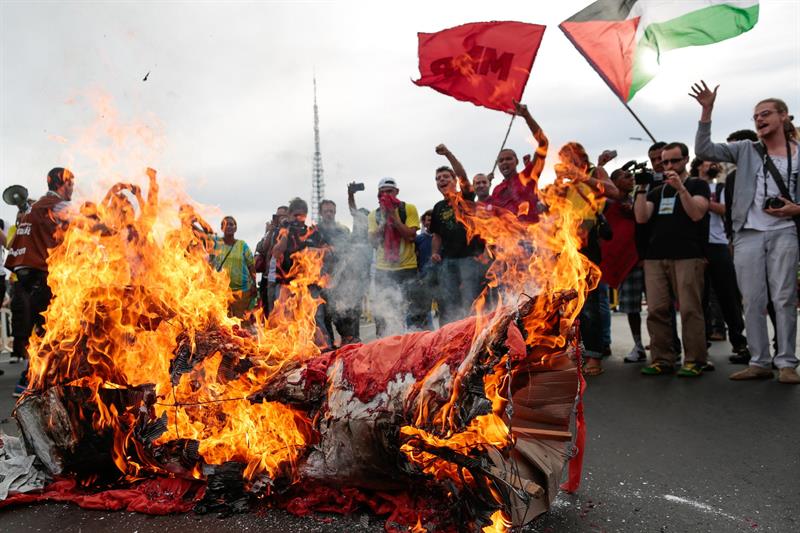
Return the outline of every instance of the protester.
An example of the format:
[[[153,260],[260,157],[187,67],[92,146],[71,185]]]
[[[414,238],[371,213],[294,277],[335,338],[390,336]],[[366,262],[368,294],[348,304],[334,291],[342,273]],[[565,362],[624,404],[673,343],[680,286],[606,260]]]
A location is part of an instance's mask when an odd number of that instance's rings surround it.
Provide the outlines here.
[[[491,184],[492,178],[492,174],[485,174],[479,173],[474,176],[473,179],[472,187],[475,193],[475,201],[480,203],[485,204],[489,201]]]
[[[724,323],[728,329],[728,335],[734,354],[749,359],[750,355],[747,346],[747,340],[743,334],[744,326],[741,297],[736,278],[736,272],[729,248],[729,243],[723,218],[725,214],[724,183],[716,183],[709,204],[709,240],[706,250],[707,267],[706,272],[707,295],[712,290],[717,299]],[[706,182],[711,188],[712,182],[719,174],[721,170],[717,163],[696,158],[692,163],[693,174]],[[710,297],[706,296],[707,327],[710,321],[708,319]]]
[[[279,206],[265,228],[265,234],[256,246],[255,261],[255,271],[261,273],[259,291],[264,317],[268,317],[272,309],[277,296],[276,271],[276,261],[272,254],[272,249],[277,241],[281,227],[288,219],[288,206]]]
[[[368,215],[368,227],[370,241],[376,250],[375,291],[372,308],[375,318],[377,336],[402,333],[404,323],[410,323],[412,329],[423,329],[426,321],[426,315],[429,310],[423,309],[414,293],[417,266],[414,242],[419,225],[419,217],[415,205],[401,201],[398,197],[399,189],[395,180],[387,177],[380,180],[378,190],[379,207]]]
[[[439,264],[437,300],[439,307],[439,326],[461,319],[468,315],[473,302],[480,293],[482,276],[482,263],[478,260],[484,250],[483,242],[478,238],[467,239],[467,228],[457,220],[455,203],[457,194],[461,194],[463,199],[471,202],[475,195],[472,191],[462,165],[444,145],[438,145],[436,152],[447,157],[452,167],[439,167],[436,171],[436,184],[444,198],[434,205],[431,224],[432,242],[431,262]],[[456,186],[456,177],[462,187],[459,193]]]
[[[515,113],[524,118],[538,145],[536,152],[530,163],[525,166],[522,172],[518,171],[519,160],[514,150],[505,148],[497,155],[497,166],[503,177],[503,181],[496,186],[489,198],[485,203],[493,208],[502,208],[518,216],[520,220],[531,223],[538,222],[538,207],[537,180],[543,170],[549,144],[548,140],[540,126],[533,118],[525,105],[515,102]]]
[[[609,286],[618,288],[618,311],[626,314],[634,345],[630,352],[622,359],[627,363],[642,362],[647,358],[641,335],[641,318],[642,298],[644,291],[644,274],[637,245],[637,229],[641,227],[636,224],[633,209],[633,193],[634,180],[630,171],[620,168],[611,173],[611,179],[618,191],[617,197],[607,199],[604,214],[611,228],[612,240],[601,241],[601,268],[603,279]]]
[[[689,178],[686,167],[689,161],[687,146],[682,143],[674,142],[664,146],[661,154],[665,181],[649,191],[637,190],[634,208],[637,223],[643,224],[651,222],[644,262],[645,282],[648,309],[647,326],[650,337],[651,363],[641,370],[644,375],[659,375],[673,372],[677,354],[674,348],[671,318],[673,293],[680,304],[681,326],[685,350],[684,363],[677,375],[684,377],[698,377],[704,369],[709,369],[702,301],[705,251],[708,232],[708,202],[710,194],[708,184],[696,178]]]
[[[35,327],[41,333],[45,326],[45,320],[42,314],[47,308],[53,296],[47,282],[48,272],[47,258],[50,250],[57,246],[71,218],[69,210],[74,186],[74,175],[68,169],[57,167],[50,170],[47,176],[48,192],[32,205],[30,211],[23,215],[17,226],[13,241],[10,246],[5,265],[16,277],[11,304],[12,326],[14,333],[12,355],[21,360],[27,357],[27,349],[30,337]],[[13,394],[17,397],[24,393],[27,387],[27,363]]]
[[[598,159],[598,166],[592,165],[585,149],[580,143],[571,142],[564,145],[559,151],[559,163],[556,167],[557,181],[565,186],[566,197],[583,219],[581,234],[584,239],[581,253],[598,265],[601,261],[600,238],[607,239],[611,238],[610,230],[602,215],[605,197],[616,197],[618,193],[616,186],[610,181],[603,166],[614,157],[611,152],[604,152]],[[604,339],[606,327],[610,330],[610,309],[608,299],[608,286],[602,282],[588,294],[582,310],[580,324],[586,362],[583,372],[591,377],[603,373],[601,358],[610,353],[610,339]]]
[[[798,363],[796,356],[798,236],[795,216],[800,216],[800,206],[796,202],[800,196],[800,187],[797,133],[785,102],[776,98],[769,98],[756,103],[753,118],[761,142],[746,141],[720,144],[711,143],[711,117],[719,85],[712,91],[702,82],[693,86],[690,94],[702,106],[695,146],[696,155],[704,159],[734,163],[737,167],[731,209],[731,223],[734,236],[734,260],[737,277],[744,301],[745,323],[751,357],[748,368],[730,375],[733,380],[769,379],[773,377],[772,363],[778,368],[778,381],[787,384],[800,384],[800,378],[796,370]],[[770,298],[775,309],[778,350],[773,361],[770,355],[765,312]]]
[[[735,187],[736,169],[734,164],[729,164],[728,167],[733,167],[728,174],[725,180],[724,196],[725,210],[725,217],[724,219],[726,235],[730,242],[733,238],[731,207],[733,203],[733,192]],[[729,143],[747,140],[755,142],[759,141],[758,135],[755,131],[748,129],[734,131],[725,139]],[[777,341],[777,331],[775,310],[768,292],[768,298],[767,311],[772,327],[773,334],[771,346],[772,344],[773,353],[777,353],[778,348]],[[746,354],[734,354],[729,357],[729,361],[734,364],[749,364],[750,358],[749,349]]]
[[[212,267],[218,272],[225,270],[229,278],[229,286],[233,294],[233,300],[229,305],[229,315],[242,319],[254,306],[256,294],[255,271],[254,257],[249,247],[244,241],[235,239],[235,234],[237,230],[237,221],[231,216],[225,216],[220,224],[224,236],[215,238],[211,259]]]
[[[276,260],[276,282],[278,286],[278,296],[276,300],[286,300],[290,294],[288,286],[294,279],[291,271],[294,264],[293,254],[308,248],[323,248],[325,244],[316,226],[307,226],[306,221],[308,214],[308,204],[300,198],[293,198],[288,204],[288,219],[282,224],[277,241],[272,250],[273,256]],[[317,343],[321,348],[326,349],[331,347],[327,335],[324,330],[325,310],[323,305],[318,305],[315,314],[315,321],[317,329]],[[318,284],[312,284],[308,286],[312,297],[316,298],[320,297],[321,289]]]
[[[352,344],[356,338],[355,329],[355,324],[359,319],[358,302],[354,301],[350,292],[350,286],[344,278],[352,277],[352,273],[347,271],[347,264],[344,259],[350,251],[350,230],[336,221],[336,204],[331,200],[322,200],[319,205],[320,221],[318,228],[322,239],[326,245],[326,250],[323,268],[323,274],[328,274],[328,283],[322,291],[322,296],[325,301],[324,307],[325,317],[325,329],[328,336],[329,345],[333,346],[335,341],[334,332],[334,326],[341,339],[341,345]]]
[[[5,262],[6,249],[5,248],[7,244],[7,236],[5,232],[5,224],[4,220],[0,219],[0,307],[2,307],[7,290],[6,277],[6,271],[4,266]],[[4,371],[0,368],[0,376],[4,375]],[[0,346],[0,348],[5,349],[5,346]]]
[[[350,252],[346,257],[346,265],[344,269],[347,274],[339,283],[347,283],[349,287],[348,293],[353,301],[359,317],[363,314],[363,309],[372,276],[373,250],[369,239],[368,222],[369,211],[363,208],[358,208],[355,199],[355,192],[365,189],[363,183],[351,182],[348,186],[348,205],[352,218],[352,227],[350,245]],[[360,340],[360,320],[355,321],[355,343]]]

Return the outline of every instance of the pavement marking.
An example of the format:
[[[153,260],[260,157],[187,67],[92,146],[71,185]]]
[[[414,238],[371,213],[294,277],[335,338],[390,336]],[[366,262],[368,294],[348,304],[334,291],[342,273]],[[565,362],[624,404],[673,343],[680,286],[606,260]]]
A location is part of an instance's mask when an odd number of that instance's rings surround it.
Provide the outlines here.
[[[741,521],[741,519],[709,505],[689,499],[667,494],[668,495],[664,495],[664,499],[673,502],[685,504],[695,508],[696,509],[709,514],[713,514],[727,518],[734,521]]]

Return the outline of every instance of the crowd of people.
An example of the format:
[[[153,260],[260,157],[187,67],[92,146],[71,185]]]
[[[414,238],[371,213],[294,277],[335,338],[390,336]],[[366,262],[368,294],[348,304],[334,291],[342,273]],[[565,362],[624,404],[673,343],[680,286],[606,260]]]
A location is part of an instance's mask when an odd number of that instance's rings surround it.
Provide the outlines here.
[[[797,132],[785,102],[771,97],[756,104],[753,117],[755,130],[737,130],[719,145],[711,142],[711,116],[717,93],[702,82],[691,89],[702,110],[692,157],[683,142],[657,142],[648,149],[649,163],[631,161],[607,172],[617,153],[605,150],[594,163],[580,143],[570,141],[559,150],[554,187],[581,215],[582,254],[601,268],[602,279],[586,298],[579,321],[587,377],[603,373],[602,359],[611,355],[611,308],[626,314],[634,346],[623,361],[642,364],[642,375],[696,377],[715,368],[708,357],[709,342],[727,337],[732,347],[731,363],[748,365],[729,377],[734,380],[773,378],[773,365],[781,383],[800,384],[795,353],[797,312],[798,235],[800,189]],[[538,184],[550,144],[525,105],[517,104],[516,114],[523,117],[537,143],[536,152],[521,159],[506,147],[497,156],[496,167],[502,177],[493,187],[494,173],[478,173],[470,179],[462,163],[444,144],[434,150],[447,161],[431,174],[443,198],[420,216],[417,206],[402,200],[398,180],[387,177],[378,182],[377,204],[371,211],[357,206],[356,193],[365,189],[364,183],[350,183],[347,190],[352,230],[337,221],[337,204],[327,199],[320,202],[318,224],[308,223],[308,203],[297,197],[275,211],[254,251],[236,236],[237,222],[232,216],[223,217],[220,235],[210,236],[209,261],[213,269],[227,273],[233,298],[228,309],[231,315],[249,319],[257,307],[268,318],[297,275],[295,252],[309,248],[320,249],[325,282],[308,286],[322,302],[315,315],[322,349],[360,342],[362,317],[372,316],[378,337],[434,328],[469,316],[478,297],[493,299],[488,272],[493,260],[492,247],[464,225],[462,206],[485,213],[510,213],[523,225],[535,224],[549,206],[540,198]],[[41,316],[52,296],[47,285],[47,250],[57,245],[57,229],[67,224],[74,177],[68,169],[54,168],[47,176],[48,193],[20,214],[12,232],[0,236],[9,253],[5,265],[13,276],[13,357],[24,360],[31,331],[46,326]],[[649,347],[643,343],[641,312],[646,297]],[[767,316],[773,321],[774,337],[768,337]],[[24,376],[15,393],[25,391]]]

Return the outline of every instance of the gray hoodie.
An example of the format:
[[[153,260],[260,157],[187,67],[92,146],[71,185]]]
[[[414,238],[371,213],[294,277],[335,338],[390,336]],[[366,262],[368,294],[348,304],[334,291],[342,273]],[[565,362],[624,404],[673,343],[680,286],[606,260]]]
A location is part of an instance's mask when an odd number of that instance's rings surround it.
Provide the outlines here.
[[[699,122],[695,142],[694,152],[697,157],[704,160],[733,163],[737,165],[735,188],[731,210],[732,227],[735,232],[740,231],[746,222],[748,211],[752,205],[756,194],[756,174],[763,164],[763,160],[756,149],[758,142],[746,140],[729,143],[712,143],[711,138],[711,122]],[[800,179],[795,188],[795,198],[800,198]]]

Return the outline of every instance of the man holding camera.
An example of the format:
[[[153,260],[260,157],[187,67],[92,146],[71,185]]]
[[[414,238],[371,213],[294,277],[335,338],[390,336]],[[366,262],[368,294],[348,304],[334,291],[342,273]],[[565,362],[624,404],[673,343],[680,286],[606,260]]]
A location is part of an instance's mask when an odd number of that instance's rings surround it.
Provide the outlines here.
[[[643,375],[662,375],[673,371],[677,354],[673,342],[671,319],[672,293],[676,296],[680,306],[682,333],[685,350],[684,363],[677,375],[684,377],[698,377],[706,367],[708,358],[703,307],[704,266],[708,231],[708,211],[710,192],[708,184],[698,178],[690,178],[687,171],[688,148],[684,143],[674,142],[664,146],[661,156],[664,172],[664,182],[648,191],[644,187],[653,180],[650,173],[639,173],[636,178],[638,188],[635,194],[634,210],[636,222],[640,224],[651,223],[645,254],[644,269],[648,310],[647,325],[651,342],[651,363],[642,369]]]
[[[778,382],[786,384],[800,384],[800,377],[797,372],[798,360],[796,356],[797,304],[797,269],[800,252],[798,245],[798,226],[800,222],[800,183],[798,172],[800,160],[796,129],[785,102],[776,98],[768,98],[756,103],[752,116],[758,136],[759,142],[747,140],[719,144],[711,142],[711,119],[718,86],[713,91],[703,81],[693,86],[690,95],[702,106],[695,143],[696,156],[707,160],[736,163],[736,179],[731,202],[731,225],[734,235],[734,263],[744,303],[744,317],[751,357],[748,368],[730,375],[731,380],[772,379],[772,364],[778,368]],[[776,316],[777,353],[771,361],[766,316],[769,299],[773,305]]]

